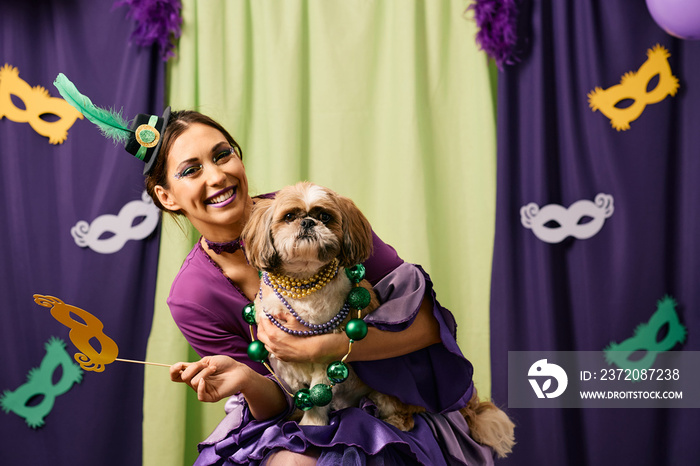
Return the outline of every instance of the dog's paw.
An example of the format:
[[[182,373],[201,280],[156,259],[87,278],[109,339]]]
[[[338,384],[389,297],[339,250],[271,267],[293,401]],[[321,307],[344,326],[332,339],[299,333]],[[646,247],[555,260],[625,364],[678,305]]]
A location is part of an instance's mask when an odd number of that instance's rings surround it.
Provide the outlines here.
[[[425,408],[406,404],[402,402],[397,398],[393,396],[374,391],[367,397],[377,406],[379,418],[400,430],[405,431],[410,431],[414,426],[414,420],[413,415],[419,413],[424,412]]]
[[[383,420],[392,425],[398,429],[405,432],[412,430],[415,424],[414,418],[412,413],[404,412],[392,414]]]

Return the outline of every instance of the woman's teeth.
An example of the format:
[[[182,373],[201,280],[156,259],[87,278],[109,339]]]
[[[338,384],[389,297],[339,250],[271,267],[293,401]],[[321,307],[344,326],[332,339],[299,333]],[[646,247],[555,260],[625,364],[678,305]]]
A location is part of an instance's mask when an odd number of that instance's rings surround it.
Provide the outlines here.
[[[220,195],[210,199],[209,202],[211,204],[217,204],[223,202],[228,199],[232,197],[234,193],[234,189],[231,189]]]

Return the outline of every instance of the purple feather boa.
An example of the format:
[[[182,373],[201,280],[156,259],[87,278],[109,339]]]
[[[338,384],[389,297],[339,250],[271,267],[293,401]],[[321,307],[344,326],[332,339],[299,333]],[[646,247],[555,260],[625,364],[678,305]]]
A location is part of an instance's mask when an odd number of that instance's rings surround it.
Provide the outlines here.
[[[476,0],[467,10],[472,10],[479,30],[476,36],[476,41],[480,46],[496,63],[498,68],[502,70],[504,64],[513,65],[517,59],[514,55],[517,41],[517,17],[518,13],[517,0]]]
[[[137,45],[147,47],[157,42],[163,60],[166,61],[174,55],[174,40],[180,37],[181,32],[180,28],[182,21],[180,14],[182,6],[180,0],[119,0],[114,3],[114,8],[126,5],[130,8],[126,18],[136,21],[136,29],[132,32],[130,40]]]

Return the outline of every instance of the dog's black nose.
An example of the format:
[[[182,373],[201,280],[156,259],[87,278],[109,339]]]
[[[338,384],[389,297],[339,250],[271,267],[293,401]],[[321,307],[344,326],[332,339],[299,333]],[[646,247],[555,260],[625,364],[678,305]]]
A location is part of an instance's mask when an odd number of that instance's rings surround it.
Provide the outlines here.
[[[301,226],[305,229],[310,229],[314,227],[316,222],[313,219],[309,218],[305,218],[301,220]]]

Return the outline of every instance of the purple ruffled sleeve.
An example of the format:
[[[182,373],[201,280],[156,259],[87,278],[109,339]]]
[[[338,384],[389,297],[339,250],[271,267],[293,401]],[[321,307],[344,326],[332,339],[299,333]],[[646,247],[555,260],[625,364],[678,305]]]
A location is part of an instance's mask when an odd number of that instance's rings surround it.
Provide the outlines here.
[[[382,303],[380,307],[365,318],[366,322],[381,330],[392,331],[401,331],[410,325],[416,317],[423,297],[427,296],[432,300],[433,313],[439,324],[442,343],[399,357],[376,361],[353,362],[353,367],[363,381],[378,391],[394,395],[406,403],[423,406],[433,412],[447,412],[456,410],[466,405],[473,392],[472,380],[473,366],[462,354],[456,342],[456,323],[451,313],[437,302],[429,276],[420,266],[404,263],[382,278],[374,287]]]
[[[250,339],[248,324],[243,320],[241,310],[249,302],[228,280],[215,265],[211,263],[199,244],[196,244],[185,260],[178,274],[173,282],[167,302],[173,319],[188,342],[200,357],[219,354],[227,355],[249,366],[261,374],[269,373],[262,364],[252,361],[247,355],[247,349]]]

